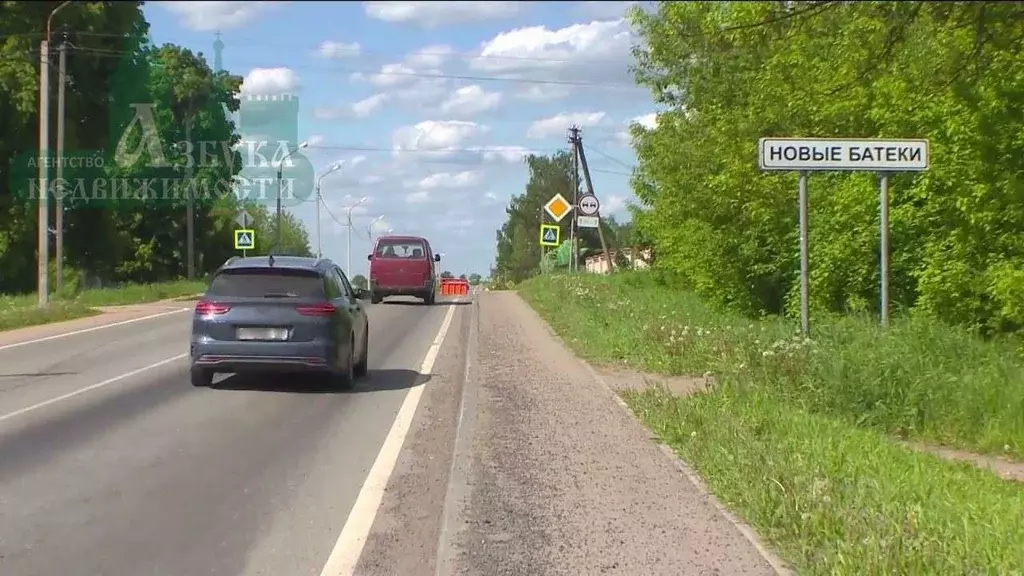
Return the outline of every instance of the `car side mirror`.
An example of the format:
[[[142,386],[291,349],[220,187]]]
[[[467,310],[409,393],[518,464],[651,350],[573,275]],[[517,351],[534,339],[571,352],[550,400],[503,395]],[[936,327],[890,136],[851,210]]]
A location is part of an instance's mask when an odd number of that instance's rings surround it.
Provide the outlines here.
[[[434,260],[435,262],[439,262],[441,261],[441,257],[439,254],[435,254],[437,255],[434,255]]]
[[[354,294],[357,299],[362,300],[366,300],[370,299],[370,294],[367,289],[358,287],[354,287]]]
[[[372,261],[373,257],[372,253],[367,256],[367,260],[370,261]]]

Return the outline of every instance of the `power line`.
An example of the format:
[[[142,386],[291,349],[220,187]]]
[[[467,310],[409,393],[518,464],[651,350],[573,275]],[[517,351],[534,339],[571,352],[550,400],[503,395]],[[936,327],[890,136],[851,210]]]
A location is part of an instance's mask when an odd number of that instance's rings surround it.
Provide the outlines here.
[[[298,65],[290,64],[286,67],[297,70],[314,70],[357,74],[367,79],[375,77],[406,77],[432,79],[464,80],[482,82],[506,82],[520,84],[555,85],[607,89],[637,89],[636,84],[616,83],[608,83],[505,76],[506,77],[463,74],[452,74],[429,72],[403,71],[389,71],[371,70],[329,66]],[[117,58],[140,55],[139,53],[92,47],[76,46],[74,50],[96,56]]]
[[[589,145],[584,148],[589,151],[594,152],[603,157],[613,162],[622,166],[631,171],[635,168],[631,166],[624,162]]]

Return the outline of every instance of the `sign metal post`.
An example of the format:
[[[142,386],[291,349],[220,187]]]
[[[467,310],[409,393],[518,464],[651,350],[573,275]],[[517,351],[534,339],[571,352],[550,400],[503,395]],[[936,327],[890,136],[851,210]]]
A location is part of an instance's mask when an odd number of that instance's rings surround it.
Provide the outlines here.
[[[807,178],[809,172],[820,171],[874,172],[879,175],[880,231],[880,321],[883,326],[888,326],[890,302],[889,288],[890,260],[889,186],[890,174],[898,172],[924,172],[930,168],[930,154],[929,141],[924,139],[832,139],[810,138],[760,138],[759,143],[759,168],[765,171],[795,171],[799,173],[799,202],[801,329],[805,335],[810,335],[809,308],[809,242]]]

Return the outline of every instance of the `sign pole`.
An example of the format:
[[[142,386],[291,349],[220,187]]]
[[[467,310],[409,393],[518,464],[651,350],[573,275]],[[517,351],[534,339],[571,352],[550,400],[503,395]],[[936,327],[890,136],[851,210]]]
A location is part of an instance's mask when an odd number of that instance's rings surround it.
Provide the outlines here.
[[[799,224],[800,246],[800,268],[801,272],[800,289],[800,300],[801,330],[805,336],[810,336],[809,307],[809,263],[808,210],[807,172],[802,170],[799,174]]]
[[[890,254],[889,197],[889,177],[896,172],[924,172],[930,169],[930,143],[925,139],[778,138],[759,138],[759,169],[766,171],[799,172],[799,194],[801,293],[801,330],[806,336],[810,334],[809,313],[808,211],[807,177],[810,171],[843,172],[875,172],[880,179],[880,227],[881,231],[880,252],[880,307],[881,325],[887,326],[889,321],[890,296],[889,292]]]
[[[889,174],[881,171],[880,176],[880,267],[881,271],[880,302],[880,317],[882,326],[889,326],[889,308],[890,304],[889,289],[890,247],[889,200]]]

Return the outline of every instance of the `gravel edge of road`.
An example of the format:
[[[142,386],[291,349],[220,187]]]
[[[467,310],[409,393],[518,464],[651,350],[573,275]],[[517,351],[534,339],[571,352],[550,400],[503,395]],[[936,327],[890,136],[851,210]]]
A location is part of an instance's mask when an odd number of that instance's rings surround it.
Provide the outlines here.
[[[751,527],[729,511],[709,490],[701,477],[665,443],[658,443],[659,450],[670,460],[674,467],[682,473],[698,492],[704,495],[722,517],[737,529],[779,576],[795,576],[795,572],[777,555],[761,542],[760,538]],[[649,435],[649,431],[645,428],[625,402],[591,364],[571,352],[562,337],[516,292],[515,297],[520,298],[534,316],[543,326],[547,333],[566,349],[604,391],[614,399],[616,405],[629,416],[630,421]]]

